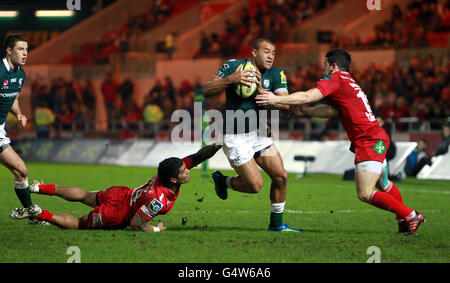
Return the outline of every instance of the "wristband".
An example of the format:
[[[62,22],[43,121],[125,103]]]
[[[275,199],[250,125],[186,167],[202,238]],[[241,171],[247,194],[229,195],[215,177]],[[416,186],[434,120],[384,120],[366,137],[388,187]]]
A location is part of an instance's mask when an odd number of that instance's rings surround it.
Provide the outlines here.
[[[153,232],[160,232],[160,228],[155,226],[153,226]]]

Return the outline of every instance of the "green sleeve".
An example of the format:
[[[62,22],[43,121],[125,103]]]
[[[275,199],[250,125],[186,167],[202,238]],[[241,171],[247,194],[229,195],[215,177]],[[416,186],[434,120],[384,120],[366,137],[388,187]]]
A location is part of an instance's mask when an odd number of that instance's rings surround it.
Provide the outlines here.
[[[224,78],[230,75],[235,72],[236,68],[240,65],[242,60],[230,59],[223,64],[216,73],[216,75],[222,78]]]

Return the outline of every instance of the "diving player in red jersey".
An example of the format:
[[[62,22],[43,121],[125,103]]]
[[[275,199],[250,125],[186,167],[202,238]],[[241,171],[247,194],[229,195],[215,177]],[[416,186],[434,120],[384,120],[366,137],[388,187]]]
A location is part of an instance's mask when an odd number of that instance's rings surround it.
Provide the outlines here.
[[[358,198],[376,207],[395,213],[399,224],[399,231],[407,235],[416,234],[419,226],[426,220],[422,214],[404,205],[400,192],[393,182],[387,179],[388,171],[386,159],[386,154],[389,147],[389,138],[387,134],[375,118],[373,114],[366,96],[359,85],[355,81],[348,72],[350,67],[351,57],[345,50],[337,48],[331,50],[326,54],[324,62],[324,78],[318,82],[314,88],[304,92],[297,92],[287,96],[277,96],[270,92],[265,92],[256,96],[257,104],[264,105],[282,104],[293,105],[301,105],[317,101],[323,98],[329,105],[321,105],[302,108],[303,113],[310,116],[325,118],[337,116],[345,129],[351,144],[350,150],[355,154],[355,179]]]
[[[41,184],[35,180],[30,187],[30,192],[48,195],[55,195],[69,201],[77,201],[94,208],[91,212],[78,218],[68,214],[57,215],[45,210],[36,215],[37,219],[49,222],[62,228],[71,229],[123,229],[128,226],[135,230],[159,232],[167,229],[162,222],[155,226],[149,225],[148,221],[152,220],[156,215],[168,213],[172,208],[179,194],[181,185],[189,182],[189,170],[213,156],[222,146],[209,145],[202,148],[196,153],[182,159],[174,157],[168,158],[159,163],[158,174],[142,186],[132,189],[121,186],[113,186],[103,191],[87,191],[81,188],[73,186],[62,186],[51,184]]]

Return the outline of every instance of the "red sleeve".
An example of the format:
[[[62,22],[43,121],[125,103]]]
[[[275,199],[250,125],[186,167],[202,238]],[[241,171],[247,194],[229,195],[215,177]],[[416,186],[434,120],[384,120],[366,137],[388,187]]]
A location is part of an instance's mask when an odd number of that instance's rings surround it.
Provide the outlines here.
[[[148,221],[149,221],[153,218],[152,217],[149,212],[146,206],[144,205],[140,207],[137,211],[138,214]]]
[[[149,221],[158,214],[165,209],[166,204],[162,202],[155,196],[153,196],[148,198],[145,202],[137,211],[142,217]]]
[[[318,81],[315,87],[316,88],[321,92],[323,97],[325,97],[336,92],[339,88],[339,81],[337,77],[335,76],[328,76]]]
[[[182,160],[184,163],[187,169],[191,169],[193,166],[192,167],[192,162],[190,158],[188,157],[183,158]]]

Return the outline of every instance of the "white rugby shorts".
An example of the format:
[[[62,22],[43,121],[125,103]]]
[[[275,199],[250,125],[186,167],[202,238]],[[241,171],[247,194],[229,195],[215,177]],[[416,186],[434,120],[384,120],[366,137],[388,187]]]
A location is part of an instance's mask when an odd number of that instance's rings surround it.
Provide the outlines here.
[[[384,166],[386,169],[387,163],[387,162],[385,159],[384,162],[372,161],[366,161],[360,162],[355,165],[355,172],[371,172],[379,174],[381,174]]]
[[[10,144],[10,140],[7,136],[7,134],[5,130],[5,123],[1,124],[0,125],[0,147]]]
[[[258,135],[257,131],[253,131],[249,133],[235,134],[225,134],[223,138],[223,146],[222,148],[231,166],[234,168],[238,167],[250,161],[254,156],[254,154],[264,149],[269,147],[273,144],[273,140],[269,137],[263,136]]]

